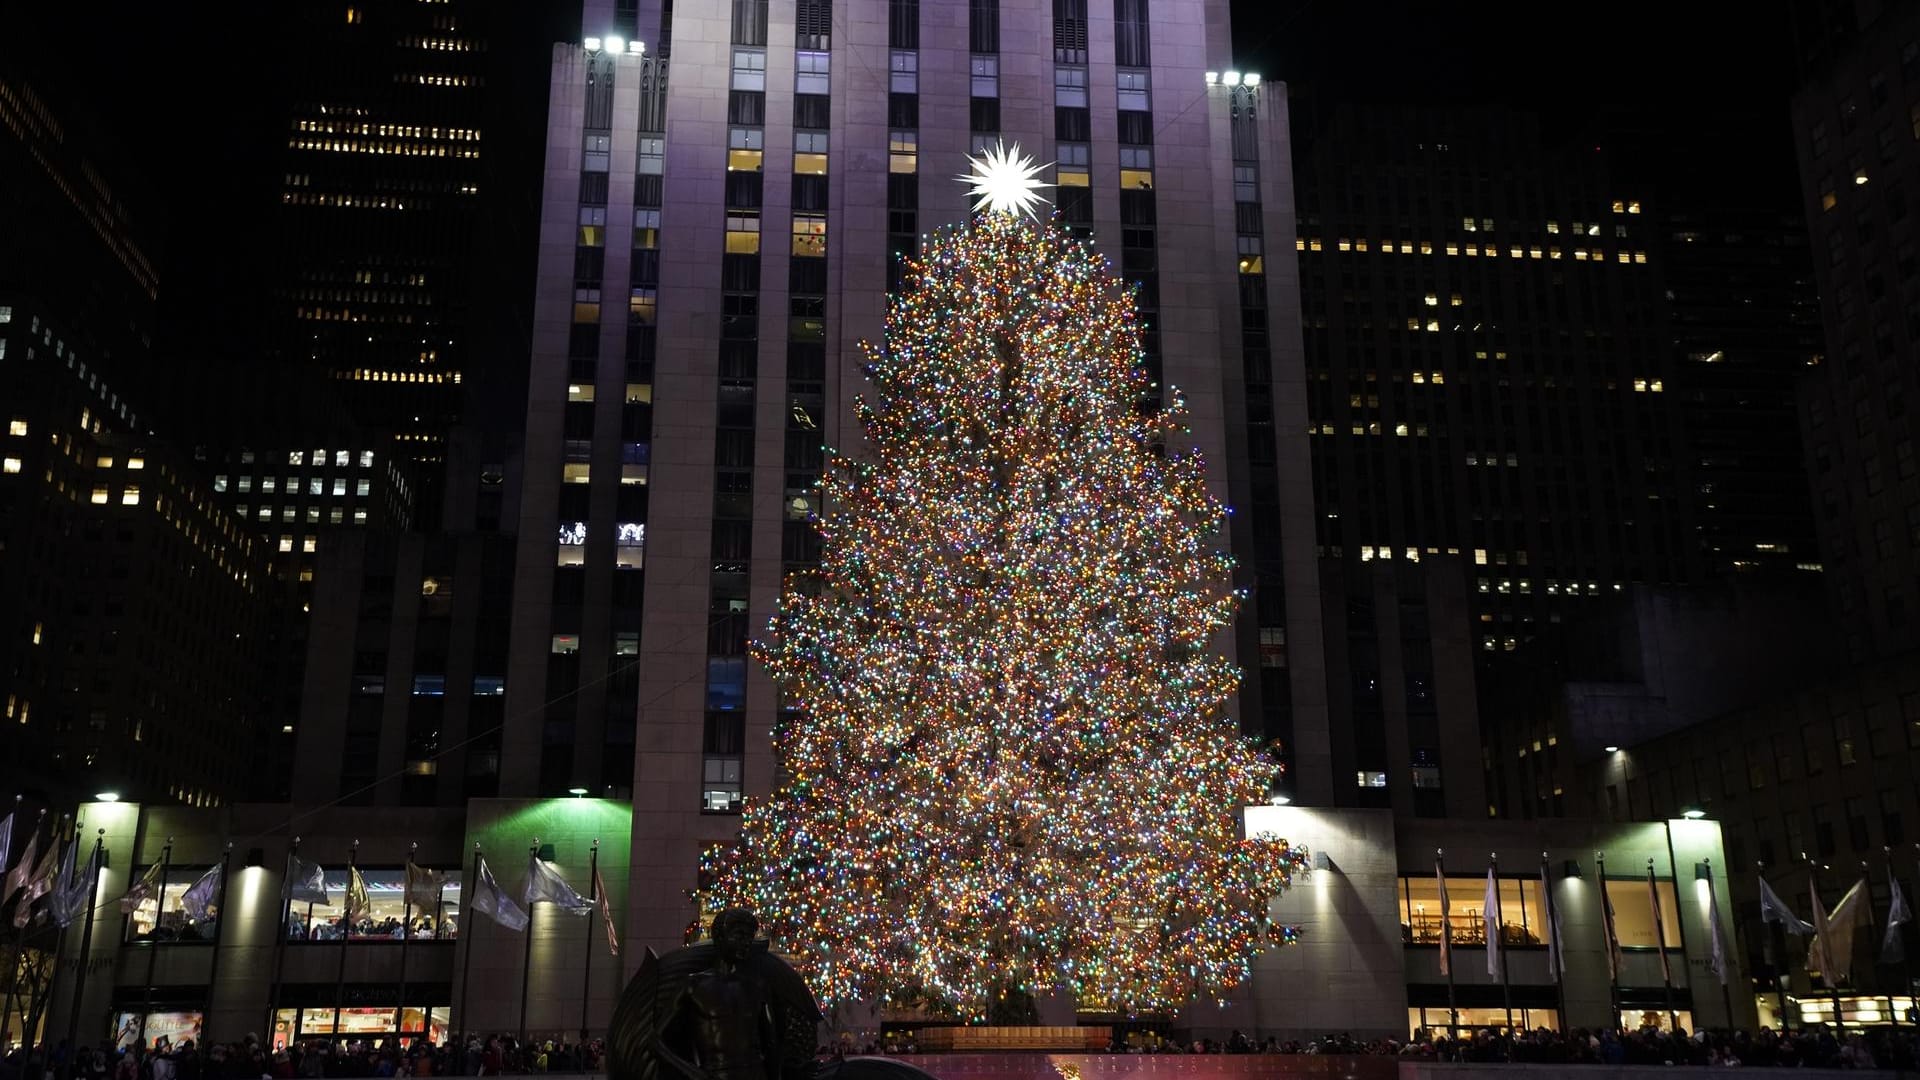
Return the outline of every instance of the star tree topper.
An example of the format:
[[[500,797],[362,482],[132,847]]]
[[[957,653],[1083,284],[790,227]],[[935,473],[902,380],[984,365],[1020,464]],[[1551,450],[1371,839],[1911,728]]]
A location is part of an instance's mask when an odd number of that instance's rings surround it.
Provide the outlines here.
[[[1038,178],[1044,165],[1035,165],[1030,157],[1020,154],[1018,144],[999,143],[979,156],[969,155],[970,172],[955,178],[969,186],[969,192],[974,198],[973,210],[977,213],[997,213],[1037,215],[1036,208],[1047,201],[1040,193],[1041,189],[1054,186]]]

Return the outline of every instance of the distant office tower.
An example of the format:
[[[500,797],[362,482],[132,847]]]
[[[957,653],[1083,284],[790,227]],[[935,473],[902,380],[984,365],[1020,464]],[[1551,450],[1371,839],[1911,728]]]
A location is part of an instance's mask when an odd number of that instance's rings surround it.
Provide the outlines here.
[[[1807,80],[1793,104],[1794,128],[1827,346],[1824,361],[1807,382],[1803,418],[1818,527],[1839,625],[1854,660],[1883,657],[1920,647],[1920,598],[1912,568],[1920,547],[1920,460],[1916,459],[1914,405],[1920,349],[1920,235],[1913,218],[1920,210],[1920,7],[1898,3],[1875,15],[1876,5],[1831,5],[1835,34],[1808,58]]]
[[[1642,199],[1614,184],[1601,153],[1544,146],[1534,118],[1498,111],[1379,110],[1341,110],[1301,159],[1299,199],[1310,414],[1320,545],[1327,555],[1365,560],[1412,560],[1457,553],[1467,564],[1480,651],[1507,651],[1593,598],[1631,583],[1688,581],[1701,564],[1690,517],[1681,416],[1656,260],[1662,239]]]
[[[7,56],[0,56],[0,218],[8,222],[0,246],[0,728],[7,732],[0,784],[37,804],[59,808],[104,790],[163,803],[215,806],[250,788],[250,777],[276,721],[262,699],[278,596],[266,546],[226,511],[178,450],[153,435],[150,337],[158,278],[146,254],[147,234],[82,136]]]
[[[964,221],[966,155],[1003,141],[1053,163],[1061,218],[1091,235],[1139,290],[1153,375],[1184,390],[1213,481],[1237,511],[1229,528],[1251,596],[1236,645],[1248,674],[1238,705],[1246,730],[1278,742],[1302,796],[1331,797],[1295,296],[1291,187],[1284,91],[1231,71],[1225,3],[1214,0],[974,0],[968,4],[878,0],[737,1],[701,6],[587,4],[581,43],[555,46],[511,648],[500,759],[502,792],[631,791],[635,806],[634,910],[645,935],[672,936],[691,914],[685,900],[702,846],[731,836],[743,795],[771,787],[770,737],[783,704],[745,649],[771,612],[785,573],[817,562],[815,483],[826,446],[861,450],[849,404],[863,387],[856,341],[880,338],[888,288],[923,232]]]

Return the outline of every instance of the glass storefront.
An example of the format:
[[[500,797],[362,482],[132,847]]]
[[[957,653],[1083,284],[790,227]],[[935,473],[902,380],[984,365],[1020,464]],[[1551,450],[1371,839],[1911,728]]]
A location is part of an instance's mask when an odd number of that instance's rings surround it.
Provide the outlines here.
[[[204,1017],[202,1011],[187,1011],[147,1012],[143,1034],[141,1024],[141,1014],[137,1012],[120,1012],[115,1015],[114,1034],[115,1044],[118,1049],[125,1050],[144,1040],[146,1046],[152,1047],[164,1040],[170,1045],[177,1048],[185,1041],[192,1040],[196,1045],[203,1041]]]
[[[395,1033],[396,1010],[391,1007],[347,1007],[339,1010],[337,1031],[335,1026],[336,1012],[331,1006],[278,1010],[274,1027],[275,1049],[284,1048],[289,1042],[312,1038],[329,1039],[335,1036],[348,1040],[381,1041]],[[408,1006],[399,1011],[399,1034],[405,1038],[424,1037],[437,1045],[445,1041],[450,1029],[450,1005]]]
[[[1690,1009],[1679,1008],[1670,1016],[1666,1009],[1649,1007],[1623,1008],[1620,1013],[1620,1025],[1623,1030],[1633,1031],[1650,1029],[1665,1032],[1672,1030],[1672,1019],[1677,1018],[1678,1027],[1691,1034],[1695,1030]]]
[[[1466,1037],[1489,1028],[1504,1029],[1508,1026],[1508,1011],[1503,1007],[1462,1007],[1457,1010],[1459,1034]],[[1514,1007],[1511,1013],[1513,1028],[1530,1031],[1545,1028],[1557,1031],[1560,1027],[1558,1010],[1552,1009]],[[1444,1007],[1408,1008],[1408,1024],[1410,1033],[1426,1029],[1435,1034],[1445,1033],[1450,1024],[1450,1011]]]
[[[1848,1026],[1894,1024],[1911,1025],[1915,1018],[1916,998],[1902,995],[1876,996],[1842,993],[1839,997],[1841,1021]],[[1788,1011],[1796,1026],[1813,1026],[1832,1024],[1834,1015],[1834,1001],[1831,996],[1803,997],[1788,995]],[[1765,1006],[1769,1011],[1777,1010],[1778,998],[1773,995],[1763,995]]]
[[[461,912],[461,871],[453,870],[442,871],[447,880],[432,907],[406,903],[404,868],[361,868],[361,874],[368,891],[369,911],[358,913],[354,925],[345,929],[350,941],[400,941],[404,938],[417,942],[455,939],[458,935],[458,922]],[[288,942],[339,942],[341,935],[348,876],[345,868],[325,872],[329,904],[294,902],[287,926]]]
[[[216,939],[218,930],[219,898],[208,904],[207,918],[195,920],[189,917],[182,904],[182,897],[206,871],[205,867],[171,867],[159,895],[142,901],[124,922],[125,940],[131,942],[189,942],[210,943]],[[148,870],[145,866],[134,871],[136,880]]]
[[[1497,879],[1498,923],[1503,943],[1511,945],[1536,945],[1544,943],[1541,929],[1546,916],[1538,877]],[[1407,875],[1400,878],[1402,942],[1409,944],[1439,945],[1442,926],[1439,883],[1436,877]],[[1446,880],[1452,944],[1483,946],[1487,940],[1486,877],[1457,877],[1449,875]]]

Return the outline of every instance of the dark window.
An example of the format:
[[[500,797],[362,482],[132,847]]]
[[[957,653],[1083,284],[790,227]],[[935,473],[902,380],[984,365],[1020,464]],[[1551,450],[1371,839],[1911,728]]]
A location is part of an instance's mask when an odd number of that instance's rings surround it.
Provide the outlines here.
[[[999,49],[999,0],[969,0],[969,15],[970,51],[974,53],[997,53]]]
[[[998,98],[982,98],[976,97],[970,99],[970,130],[976,133],[994,133],[1000,131],[1000,102]]]
[[[1054,0],[1054,43],[1056,63],[1071,64],[1085,64],[1088,60],[1088,0]]]
[[[756,209],[761,206],[762,196],[762,173],[737,171],[727,173],[725,181],[726,206],[730,209]]]
[[[763,46],[767,43],[768,0],[732,0],[732,18],[731,23],[732,43],[738,45]]]
[[[1057,140],[1065,142],[1086,142],[1090,140],[1090,119],[1089,110],[1084,107],[1062,107],[1055,110]]]
[[[583,205],[605,206],[607,202],[608,184],[608,174],[604,172],[583,172],[581,176],[579,202]]]
[[[1151,64],[1149,43],[1148,0],[1115,0],[1115,60],[1119,67],[1147,67]]]
[[[1123,144],[1141,146],[1148,146],[1152,144],[1152,113],[1136,110],[1122,110],[1117,113],[1118,125],[1118,141]]]
[[[890,128],[899,129],[913,129],[918,127],[917,94],[890,93],[888,103],[888,123]]]
[[[827,129],[831,123],[829,95],[815,94],[796,94],[794,98],[794,127],[805,129]]]
[[[895,49],[917,49],[919,45],[919,0],[889,0],[889,47]]]
[[[792,201],[792,208],[797,211],[822,212],[827,211],[828,187],[828,178],[822,175],[812,174],[795,174],[793,178]]]
[[[728,119],[730,124],[736,126],[763,126],[765,113],[765,93],[760,91],[732,90],[729,95]]]
[[[795,10],[796,48],[806,50],[826,50],[830,48],[832,11],[831,0],[797,0]]]

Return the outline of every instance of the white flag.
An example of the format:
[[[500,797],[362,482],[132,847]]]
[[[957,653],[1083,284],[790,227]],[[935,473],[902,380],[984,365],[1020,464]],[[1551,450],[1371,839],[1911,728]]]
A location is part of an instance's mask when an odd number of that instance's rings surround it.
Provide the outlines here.
[[[1441,938],[1439,958],[1441,974],[1450,974],[1451,964],[1451,937],[1450,904],[1444,870],[1440,860],[1436,859],[1436,877],[1438,882],[1441,923]]]
[[[1864,876],[1843,897],[1829,913],[1822,910],[1816,884],[1813,893],[1816,937],[1808,958],[1808,971],[1818,971],[1829,988],[1850,980],[1853,956],[1854,932],[1867,914],[1867,884]]]
[[[1486,958],[1488,975],[1497,977],[1501,975],[1500,950],[1501,919],[1497,880],[1492,865],[1488,871],[1483,907],[1486,936]]]
[[[77,853],[83,838],[77,835],[69,848],[58,879],[48,902],[48,910],[55,925],[64,929],[89,911],[95,894],[98,877],[101,849],[97,844],[83,870],[77,862]]]
[[[1778,923],[1790,935],[1805,936],[1813,933],[1814,927],[1793,914],[1787,904],[1777,895],[1764,878],[1760,876],[1759,883],[1762,922]]]
[[[549,902],[572,914],[588,914],[594,905],[579,894],[566,881],[555,865],[530,854],[526,881],[523,891],[523,900],[529,907],[536,902]]]
[[[1717,891],[1710,877],[1708,881],[1709,895],[1710,952],[1709,963],[1710,969],[1718,978],[1723,987],[1728,985],[1727,947],[1717,901]]]
[[[145,900],[156,898],[159,893],[162,864],[156,863],[151,865],[120,899],[119,904],[122,912],[128,914],[134,913]]]
[[[181,905],[189,919],[195,922],[205,921],[208,917],[210,908],[218,904],[222,886],[222,867],[217,865],[209,869],[186,890],[182,897]]]
[[[49,836],[49,844],[36,863],[29,867],[29,862],[34,852],[31,842],[26,855],[8,878],[10,896],[16,874],[21,881],[12,924],[17,930],[27,926],[32,916],[32,905],[53,890],[60,850],[58,836]]]
[[[319,864],[311,862],[290,853],[288,859],[288,869],[285,881],[285,890],[287,898],[292,901],[329,905],[330,901],[326,886],[324,868]]]
[[[10,869],[11,843],[16,814],[9,814],[0,824],[0,875],[5,875]],[[0,897],[0,903],[4,903],[4,897]]]
[[[1912,914],[1898,880],[1889,872],[1889,882],[1891,895],[1887,929],[1881,952],[1881,962],[1889,964],[1901,964],[1905,962],[1905,950],[1901,927],[1912,919]]]
[[[1670,984],[1672,979],[1669,958],[1664,942],[1664,923],[1659,894],[1653,869],[1650,862],[1647,879],[1656,940],[1663,974],[1663,980]]]
[[[6,874],[4,886],[0,888],[0,905],[3,905],[25,886],[31,876],[38,849],[38,825],[29,836],[29,841],[18,863],[11,868]]]
[[[1564,972],[1560,918],[1557,905],[1553,897],[1548,866],[1543,859],[1541,873],[1542,893],[1546,916],[1548,975],[1557,976]]]
[[[488,915],[497,923],[511,930],[523,931],[528,927],[529,917],[499,886],[483,858],[478,860],[478,878],[471,903],[472,910]]]

